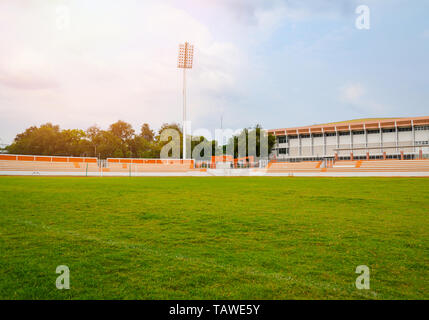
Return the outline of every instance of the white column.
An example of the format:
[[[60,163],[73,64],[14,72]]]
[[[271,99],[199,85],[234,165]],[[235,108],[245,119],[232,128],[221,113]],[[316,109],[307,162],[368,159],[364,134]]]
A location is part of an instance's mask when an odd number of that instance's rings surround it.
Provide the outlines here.
[[[365,143],[366,153],[370,152],[369,151],[368,146],[368,140],[366,126],[364,123],[364,127]]]
[[[324,128],[322,128],[323,142],[323,155],[326,156],[326,138],[324,130]]]
[[[183,68],[183,126],[182,130],[183,138],[183,155],[182,159],[185,160],[186,158],[186,132],[187,134],[186,125],[186,68]]]
[[[399,153],[398,144],[398,130],[397,123],[395,120],[395,141],[396,151],[397,155]]]
[[[350,144],[351,152],[353,152],[353,137],[351,127],[349,124],[350,139]]]

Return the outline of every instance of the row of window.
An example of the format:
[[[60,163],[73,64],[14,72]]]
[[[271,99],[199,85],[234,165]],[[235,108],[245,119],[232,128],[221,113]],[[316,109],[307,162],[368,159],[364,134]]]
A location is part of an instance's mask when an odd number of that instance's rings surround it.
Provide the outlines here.
[[[286,136],[281,136],[278,138],[278,142],[281,143],[287,143],[287,139]]]
[[[304,158],[297,158],[277,159],[278,162],[296,162],[313,161],[320,161],[326,159],[323,157],[306,157]]]
[[[429,141],[416,141],[416,145],[429,145]]]
[[[307,157],[303,158],[288,158],[288,159],[282,161],[295,162],[316,161],[327,159],[327,157]],[[415,159],[419,156],[412,154],[404,154],[403,158],[407,160],[410,159]],[[380,159],[384,159],[384,155],[370,155],[369,158],[371,160]],[[401,159],[401,155],[396,154],[394,155],[386,155],[387,160],[388,159]],[[353,159],[356,160],[366,160],[367,156],[365,155],[363,156],[354,156]],[[338,160],[351,160],[351,156],[340,156],[339,155]],[[282,160],[278,159],[277,161],[281,162]]]
[[[288,139],[290,140],[294,139],[298,139],[298,136],[294,135],[295,136],[281,136],[278,138],[278,142],[281,143],[286,143]],[[376,134],[380,133],[380,129],[370,129],[372,130],[367,130],[367,134]],[[398,128],[398,131],[401,132],[412,131],[412,127],[405,127],[401,128]],[[365,133],[364,129],[359,131],[352,131],[353,135],[361,135],[365,134]],[[341,131],[340,133],[339,131],[339,136],[348,136],[350,135],[350,131]],[[383,134],[384,133],[395,132],[396,130],[392,128],[390,129],[382,129]],[[328,137],[332,136],[336,136],[338,134],[335,132],[328,132],[330,133],[325,133],[325,136]],[[303,134],[299,136],[301,137],[299,138],[309,138],[312,136],[309,134]],[[314,137],[321,137],[324,135],[321,133],[316,133],[311,135]],[[418,129],[416,128],[420,128],[415,126],[416,130],[429,130],[429,125],[427,127],[428,129]],[[420,127],[422,128],[427,128],[425,127]]]
[[[429,126],[415,126],[415,129],[416,131],[429,130]]]
[[[279,148],[278,151],[278,153],[284,155],[289,154],[289,148]]]

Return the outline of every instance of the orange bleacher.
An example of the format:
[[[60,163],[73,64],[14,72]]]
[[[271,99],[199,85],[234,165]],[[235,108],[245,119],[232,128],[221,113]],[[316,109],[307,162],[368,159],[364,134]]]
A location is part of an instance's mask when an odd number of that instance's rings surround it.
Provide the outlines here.
[[[359,170],[362,172],[407,172],[429,172],[429,160],[370,160],[368,161],[362,161]]]
[[[194,169],[194,160],[177,160],[147,159],[129,159],[107,158],[108,167],[105,171],[114,172],[184,172],[196,170],[200,169]]]
[[[302,162],[270,162],[267,168],[268,173],[269,172],[319,172],[321,171],[320,167],[322,163],[322,161],[304,161]]]
[[[184,172],[196,170],[199,171],[202,169],[194,169],[194,160],[176,160],[170,159],[166,160],[156,159],[127,159],[111,158],[107,159],[107,166],[102,168],[98,166],[97,158],[70,157],[50,156],[16,155],[0,155],[0,172],[82,172],[82,173],[89,172],[130,172],[134,173],[139,172]]]
[[[72,172],[76,173],[101,172],[121,173],[166,172],[178,172],[201,171],[206,169],[195,168],[194,160],[178,160],[113,158],[107,159],[107,166],[102,169],[98,165],[97,158],[77,157],[43,156],[17,155],[0,155],[0,172]],[[323,161],[283,162],[272,161],[268,165],[267,172],[278,173],[298,173],[302,172],[317,173],[324,172],[328,173],[333,172],[343,173],[375,172],[429,172],[429,159],[419,160],[398,160],[354,160],[336,161],[326,166]]]
[[[278,173],[285,172],[293,173],[306,172],[342,172],[346,173],[361,172],[429,172],[429,160],[395,160],[352,160],[336,161],[332,166],[324,167],[323,168],[322,161],[316,162],[270,162],[267,168],[267,172],[274,172]]]
[[[333,167],[326,170],[329,172],[429,172],[429,160],[398,160],[370,160],[348,161],[336,161]]]
[[[62,172],[94,172],[98,171],[97,159],[95,158],[66,157],[46,156],[13,155],[0,155],[0,171],[22,171],[43,172],[47,171]]]

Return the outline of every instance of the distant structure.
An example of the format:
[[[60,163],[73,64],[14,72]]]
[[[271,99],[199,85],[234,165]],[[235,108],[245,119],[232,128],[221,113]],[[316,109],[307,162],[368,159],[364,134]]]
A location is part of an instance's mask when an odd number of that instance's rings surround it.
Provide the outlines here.
[[[8,153],[6,152],[8,151],[4,149],[7,147],[7,144],[4,144],[1,138],[0,139],[0,154]]]
[[[362,119],[311,126],[268,130],[270,133],[276,136],[276,143],[270,156],[279,160],[290,161],[310,161],[327,159],[331,158],[337,160],[362,160],[385,159],[416,159],[429,158],[429,116],[424,117],[368,119]]]
[[[183,44],[179,44],[178,63],[178,68],[183,69],[183,159],[186,159],[186,136],[187,132],[186,123],[187,119],[186,100],[186,69],[191,69],[193,64],[193,54],[194,46],[186,42]]]

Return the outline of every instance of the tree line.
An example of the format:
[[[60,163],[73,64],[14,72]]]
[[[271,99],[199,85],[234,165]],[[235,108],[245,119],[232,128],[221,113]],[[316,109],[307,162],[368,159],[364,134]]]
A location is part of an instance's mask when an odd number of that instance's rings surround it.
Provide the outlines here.
[[[38,126],[32,126],[21,133],[17,134],[12,144],[6,147],[6,151],[11,154],[21,154],[44,155],[62,156],[97,157],[102,159],[111,158],[159,158],[162,148],[168,141],[161,141],[161,133],[167,129],[175,129],[180,135],[180,139],[183,139],[181,127],[177,123],[163,124],[157,132],[150,128],[149,124],[144,123],[137,132],[133,129],[132,125],[124,121],[120,120],[109,126],[107,130],[103,130],[96,126],[92,126],[86,130],[76,129],[60,129],[59,125],[55,125],[48,123]],[[204,136],[199,137],[193,137],[191,141],[191,151],[197,145],[203,142],[210,145],[212,150],[213,155],[219,151],[226,152],[226,146],[220,146],[216,140],[208,141]],[[269,136],[268,146],[270,153],[275,141],[274,136]],[[235,136],[230,139],[229,143],[234,143],[238,138]],[[253,130],[260,132],[261,128],[258,124]],[[249,129],[244,129],[240,134],[248,134]],[[235,147],[234,156],[238,152]]]

